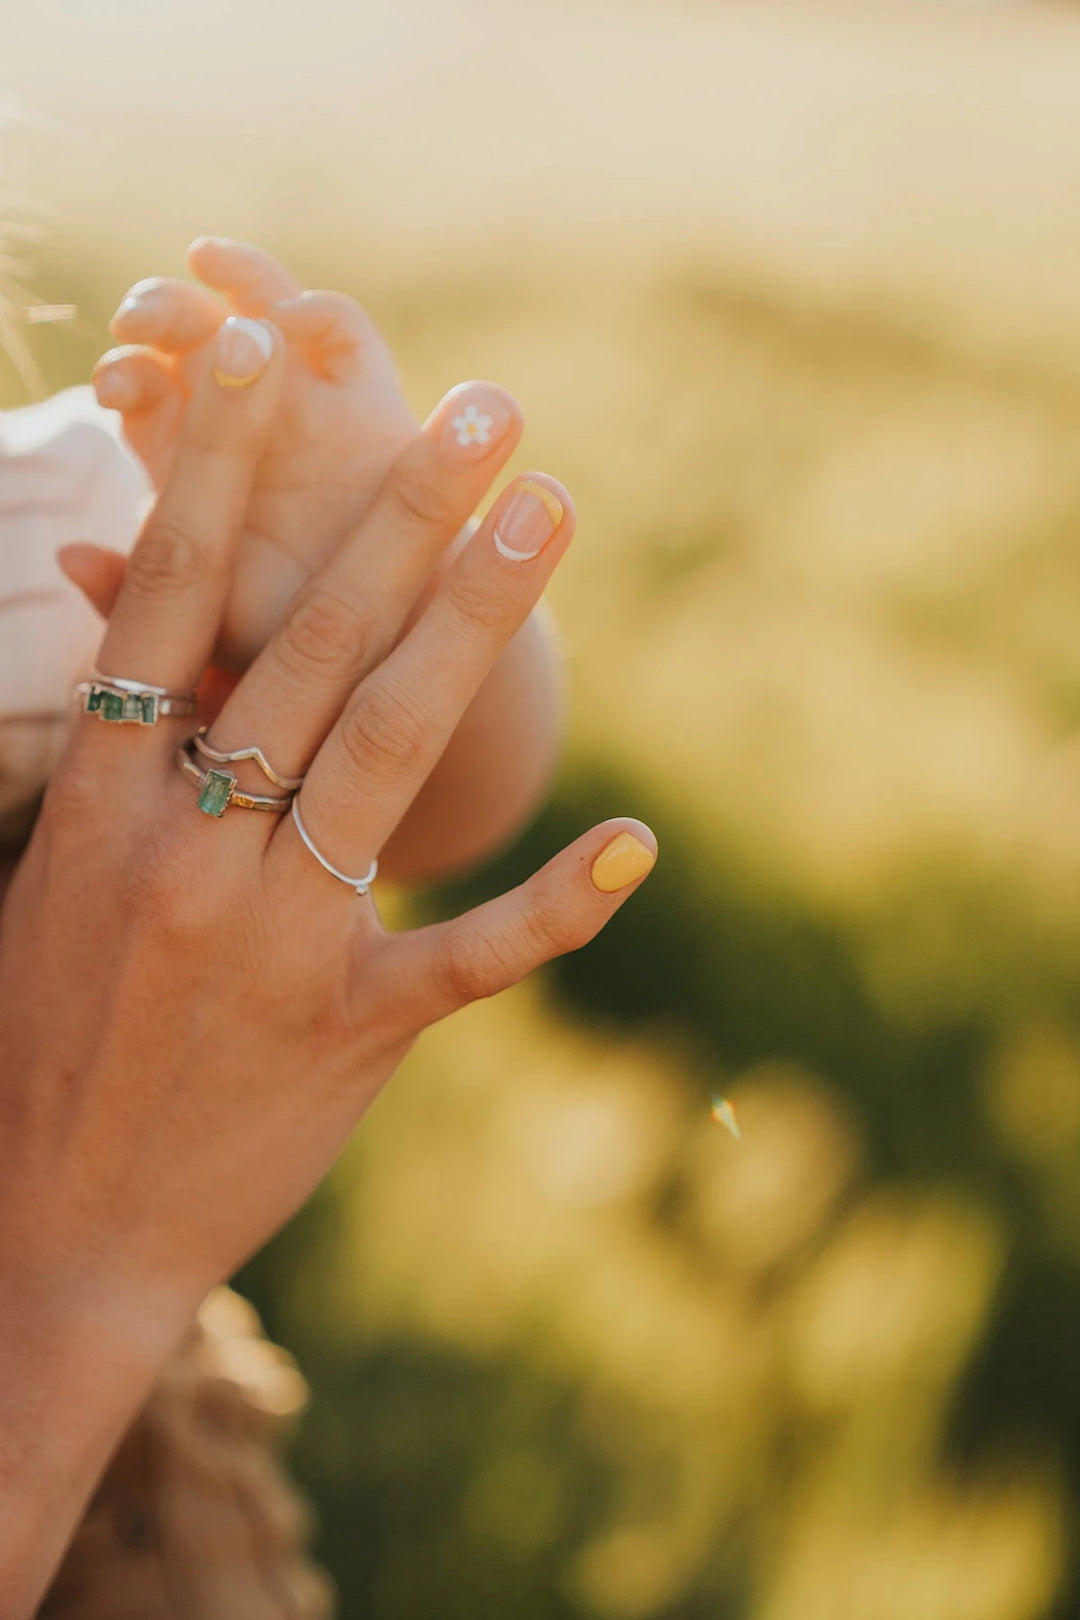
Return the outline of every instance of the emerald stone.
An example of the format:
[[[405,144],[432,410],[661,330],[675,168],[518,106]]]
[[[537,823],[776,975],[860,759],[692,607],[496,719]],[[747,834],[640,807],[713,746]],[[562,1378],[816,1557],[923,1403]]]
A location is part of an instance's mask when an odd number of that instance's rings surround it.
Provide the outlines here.
[[[124,699],[120,694],[106,691],[102,695],[100,708],[102,717],[105,721],[121,721],[124,717]]]
[[[100,687],[96,685],[92,685],[86,699],[86,712],[96,712],[100,710],[104,694]]]
[[[141,723],[145,725],[152,725],[156,723],[157,717],[157,695],[150,693],[143,693],[139,700],[141,707]]]
[[[231,773],[211,769],[207,772],[197,800],[198,808],[208,815],[220,818],[228,804],[236,779]]]
[[[125,694],[123,700],[123,710],[122,717],[124,721],[141,722],[142,718],[142,699],[136,694]]]

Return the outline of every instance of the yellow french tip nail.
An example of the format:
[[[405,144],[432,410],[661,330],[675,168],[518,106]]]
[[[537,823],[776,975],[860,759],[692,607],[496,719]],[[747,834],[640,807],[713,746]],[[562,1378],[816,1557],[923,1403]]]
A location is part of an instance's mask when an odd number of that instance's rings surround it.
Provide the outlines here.
[[[591,869],[591,878],[595,887],[603,893],[613,893],[630,885],[646,875],[655,864],[657,854],[632,834],[624,830],[608,843],[594,859]]]

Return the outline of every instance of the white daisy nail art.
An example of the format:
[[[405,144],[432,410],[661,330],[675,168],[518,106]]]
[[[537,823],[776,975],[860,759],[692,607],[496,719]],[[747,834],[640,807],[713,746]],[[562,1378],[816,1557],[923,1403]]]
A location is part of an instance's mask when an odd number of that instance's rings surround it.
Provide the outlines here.
[[[456,432],[458,445],[463,448],[475,444],[483,446],[489,443],[493,419],[491,415],[479,413],[476,404],[469,404],[462,413],[452,418],[451,425]]]

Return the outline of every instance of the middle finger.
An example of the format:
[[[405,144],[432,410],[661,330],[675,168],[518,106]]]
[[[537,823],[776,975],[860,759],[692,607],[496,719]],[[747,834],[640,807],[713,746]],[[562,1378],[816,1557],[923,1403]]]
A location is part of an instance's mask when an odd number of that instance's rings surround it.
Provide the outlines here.
[[[396,462],[368,513],[327,564],[297,595],[276,632],[231,696],[213,726],[213,746],[228,751],[258,744],[283,775],[300,775],[330,730],[356,683],[384,657],[399,637],[440,555],[466,522],[519,441],[523,426],[520,408],[507,392],[488,384],[469,384],[451,392]]]

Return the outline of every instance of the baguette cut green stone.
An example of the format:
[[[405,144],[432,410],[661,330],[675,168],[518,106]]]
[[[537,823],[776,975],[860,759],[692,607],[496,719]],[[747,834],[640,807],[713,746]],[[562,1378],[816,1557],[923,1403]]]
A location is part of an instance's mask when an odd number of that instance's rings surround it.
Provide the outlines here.
[[[124,717],[124,698],[119,694],[106,691],[102,693],[101,708],[102,718],[106,721],[121,721]]]
[[[224,814],[237,778],[230,773],[211,769],[207,772],[197,800],[197,805],[200,810],[209,815],[219,817]]]
[[[123,717],[124,721],[142,722],[143,709],[141,696],[134,694],[125,694],[123,698]]]
[[[98,712],[101,708],[104,694],[101,688],[96,685],[92,685],[86,699],[86,712]]]
[[[157,706],[158,700],[156,694],[145,693],[140,696],[139,701],[141,708],[140,722],[145,725],[154,725],[158,719]]]

